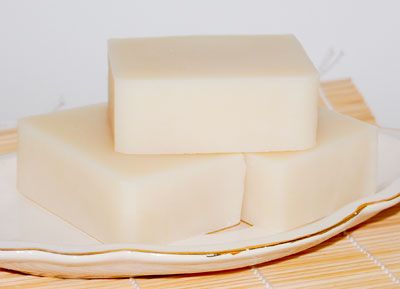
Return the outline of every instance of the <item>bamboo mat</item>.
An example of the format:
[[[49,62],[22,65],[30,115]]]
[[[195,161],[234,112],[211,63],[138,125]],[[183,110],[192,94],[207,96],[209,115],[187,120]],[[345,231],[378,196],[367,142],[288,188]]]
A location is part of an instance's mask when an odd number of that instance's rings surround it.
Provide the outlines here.
[[[253,267],[216,273],[196,274],[180,276],[152,277],[141,277],[128,279],[106,280],[67,280],[44,277],[37,277],[6,271],[0,269],[0,289],[13,288],[17,289],[40,288],[66,288],[83,289],[89,288],[153,289],[157,288],[176,289],[197,289],[214,288],[227,289],[307,288],[400,288],[400,204],[381,213],[370,220],[313,248],[285,258]],[[322,87],[335,110],[372,123],[375,121],[359,92],[349,79],[325,82]],[[15,150],[16,131],[9,130],[0,133],[0,153]]]

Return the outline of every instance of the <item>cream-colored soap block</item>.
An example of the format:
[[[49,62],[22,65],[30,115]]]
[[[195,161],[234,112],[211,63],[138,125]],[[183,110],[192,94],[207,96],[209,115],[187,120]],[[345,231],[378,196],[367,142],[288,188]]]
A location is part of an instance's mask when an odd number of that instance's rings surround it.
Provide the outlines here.
[[[105,105],[97,105],[23,119],[19,124],[18,172],[18,189],[24,195],[102,242],[126,242],[165,243],[216,230],[239,222],[242,203],[245,169],[244,159],[242,155],[158,155],[128,155],[116,153],[113,148],[112,138],[107,117],[107,109]]]
[[[115,149],[120,152],[131,154],[158,154],[234,152],[254,152],[300,150],[314,147],[316,139],[318,79],[318,73],[295,37],[291,35],[266,35],[262,36],[201,36],[127,39],[113,39],[108,42],[109,64],[109,90],[110,118],[114,128]]]
[[[344,205],[361,197],[374,193],[376,188],[377,152],[377,131],[375,127],[352,118],[323,109],[319,113],[319,120],[317,146],[312,149],[299,152],[290,152],[246,154],[247,170],[246,189],[242,213],[242,219],[258,227],[262,227],[273,233],[289,230],[320,219]]]

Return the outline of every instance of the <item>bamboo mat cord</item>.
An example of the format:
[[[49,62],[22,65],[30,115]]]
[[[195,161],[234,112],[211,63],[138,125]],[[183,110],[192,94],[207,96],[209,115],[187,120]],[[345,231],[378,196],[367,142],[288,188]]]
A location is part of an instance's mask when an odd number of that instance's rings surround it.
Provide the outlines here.
[[[400,279],[395,276],[393,272],[389,269],[377,258],[365,249],[351,234],[346,231],[342,233],[346,236],[346,237],[352,244],[352,245],[365,255],[369,259],[383,271],[390,279],[393,283],[398,284],[400,285]]]
[[[132,278],[129,278],[131,284],[133,288],[134,289],[141,289],[140,285],[139,285],[135,279],[136,278],[130,277]]]
[[[264,284],[266,289],[271,289],[273,288],[271,284],[269,282],[256,266],[251,266],[251,270],[258,279]]]
[[[45,277],[36,277],[0,269],[0,289],[28,289],[32,288],[59,289],[67,288],[82,289],[181,289],[208,289],[212,288],[225,289],[305,288],[309,289],[338,288],[399,288],[400,264],[400,204],[381,213],[364,223],[332,238],[317,246],[288,257],[255,266],[239,269],[220,272],[167,276],[141,277],[122,279],[85,280],[61,279]],[[376,122],[361,95],[350,79],[343,79],[321,83],[321,90],[326,96],[325,102],[321,101],[321,105],[329,106],[333,109],[340,112],[371,123]],[[0,134],[0,153],[13,152],[16,148],[17,136],[16,130],[2,130]],[[326,60],[322,68],[328,71],[341,57],[340,52],[336,57],[330,56],[330,61]]]

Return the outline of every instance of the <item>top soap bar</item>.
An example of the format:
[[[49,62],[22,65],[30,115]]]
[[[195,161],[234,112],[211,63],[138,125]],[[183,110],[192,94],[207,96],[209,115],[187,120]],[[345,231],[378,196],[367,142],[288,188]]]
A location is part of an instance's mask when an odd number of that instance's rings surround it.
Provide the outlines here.
[[[256,152],[306,149],[314,146],[316,139],[318,81],[318,74],[299,42],[291,35],[261,35],[257,36],[202,36],[120,39],[109,40],[109,99],[110,117],[114,130],[115,150],[123,153],[142,154],[204,153],[223,152]]]
[[[268,35],[266,36],[193,36],[149,38],[115,39],[109,40],[109,54],[115,77],[128,79],[181,78],[207,78],[246,77],[284,76],[303,76],[316,75],[315,69],[300,44],[293,35]]]

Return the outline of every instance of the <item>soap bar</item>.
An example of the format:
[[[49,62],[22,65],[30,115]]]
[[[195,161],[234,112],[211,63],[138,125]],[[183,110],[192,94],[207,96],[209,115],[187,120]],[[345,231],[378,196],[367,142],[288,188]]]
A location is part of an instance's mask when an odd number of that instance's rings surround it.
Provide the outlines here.
[[[242,219],[258,227],[264,228],[272,234],[292,229],[317,220],[335,211],[344,205],[361,197],[374,193],[376,188],[377,152],[377,131],[376,127],[357,120],[322,108],[319,115],[319,120],[317,144],[315,148],[299,152],[285,152],[246,154],[247,172],[246,187],[242,215]]]
[[[200,36],[126,39],[111,39],[108,44],[109,68],[109,86],[110,120],[113,125],[114,138],[116,151],[129,154],[161,154],[276,151],[301,150],[313,147],[316,141],[317,116],[318,74],[299,42],[291,35],[262,35],[260,36]]]
[[[243,156],[230,154],[178,155],[127,155],[114,152],[106,105],[95,105],[24,119],[19,123],[18,172],[18,190],[25,196],[102,242],[109,243],[133,242],[162,244],[213,231],[239,223],[244,187],[245,165]]]

